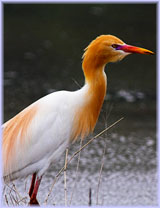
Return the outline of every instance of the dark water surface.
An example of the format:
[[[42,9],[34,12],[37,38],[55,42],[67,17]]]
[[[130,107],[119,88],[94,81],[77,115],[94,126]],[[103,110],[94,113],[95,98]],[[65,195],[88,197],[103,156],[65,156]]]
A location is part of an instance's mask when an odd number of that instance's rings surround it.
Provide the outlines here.
[[[156,4],[109,4],[5,4],[4,9],[4,122],[27,106],[41,97],[51,92],[63,89],[70,90],[75,90],[79,88],[76,82],[82,87],[84,81],[83,74],[81,68],[81,57],[83,53],[83,49],[97,36],[103,34],[112,34],[124,40],[126,43],[146,48],[156,52]],[[90,199],[93,205],[157,205],[157,166],[156,143],[156,56],[130,55],[121,62],[114,64],[107,64],[106,69],[108,80],[107,94],[100,117],[95,130],[94,135],[120,118],[124,116],[124,120],[97,139],[81,152],[75,188],[73,188],[76,175],[77,157],[69,164],[67,171],[67,204],[76,205],[88,205]],[[39,192],[38,199],[41,204],[45,204],[45,200],[53,182],[55,176],[64,164],[64,155],[59,162],[47,172],[42,181]],[[62,173],[59,179],[56,183],[46,204],[65,205],[64,188],[64,177]],[[24,197],[28,197],[28,189],[30,181],[30,176],[26,179],[15,181],[16,188],[19,193],[19,195],[12,190],[11,192],[19,200]],[[8,202],[11,205],[18,203],[12,197],[10,191],[11,183],[9,187],[5,187],[3,198],[4,205]],[[69,148],[69,157],[78,149],[80,144],[76,143]],[[27,203],[28,199],[18,202],[23,205]],[[70,203],[72,192],[74,193]],[[89,138],[82,142],[85,143]],[[91,191],[91,197],[88,196]],[[103,163],[101,174],[100,171]]]

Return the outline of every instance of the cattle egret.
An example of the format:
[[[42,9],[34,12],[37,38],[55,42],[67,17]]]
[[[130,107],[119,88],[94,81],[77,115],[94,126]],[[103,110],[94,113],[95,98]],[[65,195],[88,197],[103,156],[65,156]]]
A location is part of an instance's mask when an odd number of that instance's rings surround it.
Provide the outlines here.
[[[66,91],[60,91],[52,93],[40,99],[29,106],[1,126],[3,130],[2,155],[3,159],[3,177],[5,183],[33,174],[29,192],[30,200],[30,204],[39,204],[36,198],[39,186],[43,175],[50,165],[56,161],[65,150],[69,143],[75,141],[79,138],[83,138],[93,131],[95,127],[104,99],[106,93],[107,81],[106,75],[104,71],[105,65],[110,62],[115,62],[121,60],[126,56],[133,53],[146,54],[154,54],[152,51],[145,49],[125,44],[123,41],[116,37],[111,35],[101,35],[91,42],[84,52],[82,66],[85,78],[85,83],[82,88],[74,92]]]

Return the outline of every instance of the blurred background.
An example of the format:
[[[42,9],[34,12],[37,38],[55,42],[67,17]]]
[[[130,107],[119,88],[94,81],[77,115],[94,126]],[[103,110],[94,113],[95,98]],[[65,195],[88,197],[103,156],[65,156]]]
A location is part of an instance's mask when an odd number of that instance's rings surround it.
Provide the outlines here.
[[[6,121],[33,102],[49,93],[64,89],[73,91],[84,85],[84,77],[81,69],[83,50],[89,43],[99,35],[104,34],[111,34],[118,37],[127,43],[148,49],[156,52],[156,4],[112,4],[107,2],[102,4],[10,4],[4,4],[4,70],[3,74],[4,94],[4,121]],[[100,117],[95,130],[94,135],[120,118],[124,116],[124,120],[92,143],[84,150],[81,153],[78,172],[76,172],[77,158],[68,166],[67,175],[67,194],[68,198],[67,203],[73,205],[118,205],[157,205],[157,171],[156,138],[156,55],[150,56],[136,54],[126,57],[123,61],[113,64],[107,64],[106,69],[108,80],[108,85],[107,94]],[[51,187],[55,176],[64,164],[64,156],[60,161],[48,171],[42,181],[38,198],[41,204],[43,204]],[[47,203],[49,205],[64,205],[64,180],[63,173],[55,185]],[[17,180],[15,184],[19,192],[23,199],[20,204],[26,204],[30,177],[24,180]],[[79,148],[80,144],[78,142],[71,146],[69,150],[70,155]],[[8,196],[10,189],[9,187],[5,187],[3,196]],[[12,206],[14,203],[9,196],[8,201]],[[4,197],[4,204],[6,204],[6,198]],[[85,143],[89,138],[84,141]]]

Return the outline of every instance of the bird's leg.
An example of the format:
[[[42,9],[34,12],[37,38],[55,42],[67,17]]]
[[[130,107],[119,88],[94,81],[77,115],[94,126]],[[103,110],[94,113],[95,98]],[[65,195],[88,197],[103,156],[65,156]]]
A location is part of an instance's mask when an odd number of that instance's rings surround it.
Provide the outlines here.
[[[43,176],[39,177],[41,178],[37,177],[36,183],[32,192],[32,195],[31,195],[29,204],[32,205],[39,205],[39,204],[36,198],[38,190],[42,177]]]
[[[29,196],[31,197],[33,192],[36,178],[36,173],[35,172],[32,176],[32,179],[29,191]]]

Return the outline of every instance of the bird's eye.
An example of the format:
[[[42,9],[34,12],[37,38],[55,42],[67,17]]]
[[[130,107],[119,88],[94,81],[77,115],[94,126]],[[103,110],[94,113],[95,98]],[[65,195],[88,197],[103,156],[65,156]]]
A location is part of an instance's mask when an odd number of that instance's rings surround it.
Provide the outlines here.
[[[111,46],[116,49],[118,46],[118,44],[112,44]]]

